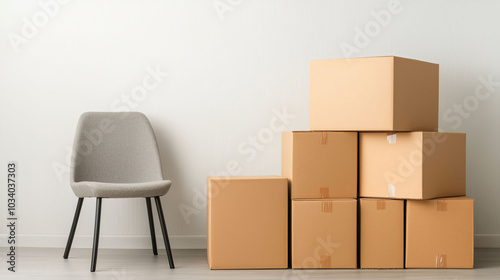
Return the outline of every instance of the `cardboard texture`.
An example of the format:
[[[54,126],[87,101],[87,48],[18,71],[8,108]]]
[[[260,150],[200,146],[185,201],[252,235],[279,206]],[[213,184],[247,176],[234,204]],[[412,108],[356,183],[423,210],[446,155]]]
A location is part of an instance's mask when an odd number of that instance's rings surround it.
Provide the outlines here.
[[[395,198],[404,199],[427,199],[452,196],[465,196],[465,169],[466,135],[462,133],[420,132],[386,133],[371,133],[367,132],[359,134],[360,162],[359,168],[360,192],[361,197]]]
[[[391,57],[376,57],[322,60],[314,60],[310,62],[310,130],[370,131],[433,131],[438,129],[439,79],[439,65],[421,61],[389,56]]]
[[[473,268],[474,258],[474,200],[465,196],[458,197],[420,201],[407,201],[406,258],[406,268]]]
[[[282,176],[287,177],[290,183],[292,198],[357,198],[357,132],[283,132],[282,137]]]
[[[254,269],[277,268],[288,268],[288,190],[286,178],[275,176],[261,176],[259,177],[208,177],[207,231],[207,253],[210,269]]]
[[[292,245],[292,268],[357,268],[357,201],[354,199],[318,199],[316,200],[292,200],[292,227],[291,231]]]
[[[359,223],[360,227],[360,268],[376,268],[380,269],[397,268],[404,268],[404,200],[362,198],[359,199],[360,215],[360,219]]]

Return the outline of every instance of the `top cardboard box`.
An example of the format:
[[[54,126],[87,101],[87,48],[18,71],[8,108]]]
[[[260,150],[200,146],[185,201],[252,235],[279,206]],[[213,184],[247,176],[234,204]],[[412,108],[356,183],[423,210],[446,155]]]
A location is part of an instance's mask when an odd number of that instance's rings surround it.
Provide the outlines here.
[[[371,57],[365,58],[318,60],[310,61],[310,130],[365,131],[433,131],[438,129],[439,81],[439,65],[415,60],[397,57]]]

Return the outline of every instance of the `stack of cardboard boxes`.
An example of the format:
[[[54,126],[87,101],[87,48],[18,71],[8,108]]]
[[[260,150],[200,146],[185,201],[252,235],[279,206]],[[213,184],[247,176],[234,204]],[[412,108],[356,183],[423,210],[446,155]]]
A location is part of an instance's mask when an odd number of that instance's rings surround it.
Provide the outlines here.
[[[357,132],[329,132],[324,131],[310,132],[285,132],[282,136],[282,176],[289,179],[291,191],[291,261],[292,268],[357,268],[357,174],[358,151]]]
[[[473,200],[465,196],[465,134],[436,132],[438,125],[439,79],[438,65],[399,57],[375,57],[366,58],[311,61],[310,77],[310,132],[284,132],[282,136],[282,177],[208,177],[208,229],[207,248],[210,269],[286,268],[290,257],[292,268],[473,268]]]
[[[359,259],[361,268],[473,268],[473,200],[465,196],[465,134],[436,132],[438,127],[439,87],[439,65],[397,57],[374,57],[366,58],[311,61],[310,74],[310,129],[314,131],[359,131]]]

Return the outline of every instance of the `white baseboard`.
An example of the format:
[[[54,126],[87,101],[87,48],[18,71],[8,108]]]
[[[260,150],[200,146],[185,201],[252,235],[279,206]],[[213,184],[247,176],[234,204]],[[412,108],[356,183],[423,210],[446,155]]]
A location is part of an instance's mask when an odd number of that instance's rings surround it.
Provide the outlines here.
[[[150,249],[152,245],[150,236],[101,235],[99,241],[99,248],[118,249]],[[36,247],[59,248],[64,248],[66,245],[68,235],[46,235],[24,234],[19,234],[16,238],[18,248],[19,247]],[[169,239],[172,249],[206,249],[206,235],[170,235]],[[92,248],[93,236],[89,235],[75,235],[72,248]],[[162,235],[156,235],[158,249],[165,249]],[[7,235],[0,235],[0,247],[7,247],[8,245],[6,241]]]
[[[104,235],[100,237],[100,248],[121,249],[147,249],[151,248],[151,243],[150,236],[128,236]],[[64,235],[41,235],[21,234],[17,236],[18,247],[43,247],[64,248],[67,241],[68,236]],[[171,245],[173,249],[206,249],[206,235],[173,235],[169,237]],[[476,248],[500,248],[500,234],[476,234],[474,239]],[[91,248],[93,239],[92,235],[76,235],[73,244],[72,248]],[[0,247],[8,247],[6,240],[7,235],[4,234],[0,236]],[[160,235],[156,236],[158,248],[164,248],[163,237]]]
[[[477,248],[500,248],[500,234],[476,234],[474,240],[476,249]]]

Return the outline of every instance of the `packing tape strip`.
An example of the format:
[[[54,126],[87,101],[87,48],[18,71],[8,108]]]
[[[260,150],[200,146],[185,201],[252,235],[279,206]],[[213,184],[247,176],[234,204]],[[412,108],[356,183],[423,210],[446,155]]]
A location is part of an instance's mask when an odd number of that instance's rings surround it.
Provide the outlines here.
[[[447,266],[447,259],[445,254],[437,254],[436,257],[436,268],[446,268]]]
[[[397,134],[395,133],[387,133],[387,142],[390,144],[396,144],[397,142]]]
[[[320,258],[320,268],[331,268],[331,256],[329,255],[321,255]]]
[[[321,204],[321,212],[324,213],[331,213],[333,208],[333,205],[332,201],[322,201]]]
[[[320,145],[325,145],[327,144],[328,136],[327,132],[321,132],[320,141]]]
[[[396,192],[395,185],[391,184],[388,184],[387,191],[387,196],[390,197],[394,197],[396,196]]]
[[[386,208],[386,201],[384,200],[377,200],[377,210],[385,210]]]
[[[327,198],[331,197],[329,195],[329,188],[325,188],[323,187],[321,188],[320,189],[320,197],[323,198]]]
[[[436,211],[447,211],[447,202],[444,200],[436,200],[435,203],[435,207]]]

